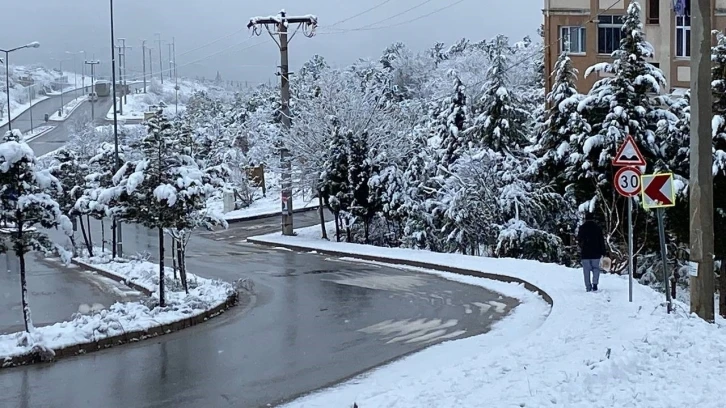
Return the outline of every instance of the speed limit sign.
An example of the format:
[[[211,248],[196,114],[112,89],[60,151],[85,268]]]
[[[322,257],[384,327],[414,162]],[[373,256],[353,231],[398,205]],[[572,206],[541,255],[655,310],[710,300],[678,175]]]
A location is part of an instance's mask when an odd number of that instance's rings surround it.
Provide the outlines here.
[[[640,193],[641,187],[640,181],[641,179],[641,173],[639,169],[635,167],[624,167],[619,169],[615,175],[615,187],[619,194],[625,197],[635,197]]]

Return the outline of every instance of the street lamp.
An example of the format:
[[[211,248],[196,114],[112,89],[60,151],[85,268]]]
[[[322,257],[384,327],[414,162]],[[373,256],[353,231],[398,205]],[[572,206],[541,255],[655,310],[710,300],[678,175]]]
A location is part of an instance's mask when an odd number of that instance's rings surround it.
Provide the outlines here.
[[[59,114],[59,118],[61,118],[62,119],[64,108],[63,87],[64,83],[59,81],[58,84],[59,84],[60,92],[60,106],[58,114]],[[63,62],[68,60],[62,59],[51,58],[51,60],[54,60],[59,62],[59,79],[62,80],[63,78]]]
[[[0,53],[1,52],[5,53],[5,57],[4,61],[6,74],[6,88],[7,100],[8,122],[8,131],[12,131],[11,120],[10,93],[9,82],[9,55],[11,52],[26,48],[36,48],[40,47],[40,42],[35,41],[28,44],[18,47],[10,49],[0,49]]]
[[[114,22],[114,13],[113,0],[109,0],[110,12],[110,32],[111,36],[110,41],[111,63],[112,83],[113,113],[114,150],[115,152],[115,170],[118,171],[121,166],[119,152],[118,129],[117,95],[116,90],[116,84],[115,45]],[[121,256],[123,247],[122,240],[122,231],[120,223],[114,219],[114,234],[116,234],[117,240],[117,247],[113,248],[112,252],[114,256]]]

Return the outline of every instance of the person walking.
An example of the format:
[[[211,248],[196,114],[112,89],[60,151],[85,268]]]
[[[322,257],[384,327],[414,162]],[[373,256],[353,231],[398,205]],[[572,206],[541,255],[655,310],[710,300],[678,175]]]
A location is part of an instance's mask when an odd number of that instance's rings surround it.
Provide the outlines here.
[[[577,237],[579,246],[581,251],[581,260],[586,291],[589,292],[598,290],[599,278],[601,272],[600,265],[601,258],[607,254],[604,236],[601,228],[594,220],[594,215],[589,212],[585,212],[585,221],[579,228]]]

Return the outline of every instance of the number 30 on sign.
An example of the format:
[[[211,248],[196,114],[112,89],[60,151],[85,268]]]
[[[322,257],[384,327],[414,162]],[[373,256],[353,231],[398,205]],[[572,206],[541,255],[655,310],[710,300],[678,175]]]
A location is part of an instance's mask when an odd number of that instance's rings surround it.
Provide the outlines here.
[[[641,173],[637,167],[624,167],[619,169],[615,176],[615,187],[619,194],[625,197],[635,197],[640,193],[641,187],[640,179]]]

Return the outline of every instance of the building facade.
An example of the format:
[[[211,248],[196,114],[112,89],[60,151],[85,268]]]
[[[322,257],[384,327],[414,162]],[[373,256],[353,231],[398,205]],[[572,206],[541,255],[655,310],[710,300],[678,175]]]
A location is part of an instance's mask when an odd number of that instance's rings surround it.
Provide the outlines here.
[[[583,93],[588,92],[592,85],[605,74],[593,73],[585,79],[585,70],[596,63],[610,61],[612,51],[618,48],[621,34],[622,19],[631,0],[544,0],[544,28],[546,84],[548,91],[552,84],[551,72],[558,57],[563,51],[568,51],[574,66],[579,70],[578,90]],[[650,62],[662,70],[668,83],[667,91],[679,88],[688,88],[690,84],[690,0],[639,0],[642,10],[641,17],[646,38],[655,48],[655,56]],[[713,29],[726,29],[726,0],[712,0]]]

